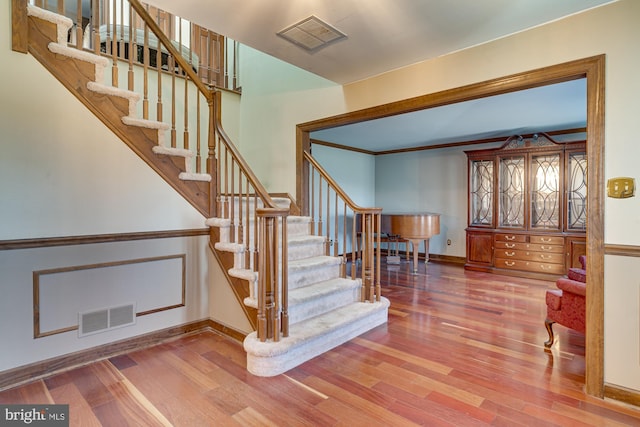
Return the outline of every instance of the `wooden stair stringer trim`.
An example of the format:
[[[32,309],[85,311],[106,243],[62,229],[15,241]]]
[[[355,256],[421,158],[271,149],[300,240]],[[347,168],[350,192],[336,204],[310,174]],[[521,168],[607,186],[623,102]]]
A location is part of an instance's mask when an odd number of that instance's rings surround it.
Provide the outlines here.
[[[87,84],[95,81],[95,64],[51,52],[48,47],[49,43],[57,41],[57,25],[30,15],[28,20],[29,24],[28,51],[62,84],[106,126],[128,146],[207,219],[210,215],[209,204],[210,183],[205,181],[184,180],[179,177],[187,171],[185,158],[155,153],[152,148],[158,146],[158,130],[144,127],[128,125],[123,122],[122,118],[129,115],[129,100],[122,97],[97,93],[88,89]]]
[[[217,231],[215,227],[211,227],[211,236],[209,246],[225,275],[226,279],[243,311],[253,330],[257,330],[257,309],[246,305],[244,301],[250,296],[249,282],[243,279],[231,276],[228,271],[234,268],[234,254],[226,251],[222,251],[215,249],[215,241],[218,241],[214,235]]]

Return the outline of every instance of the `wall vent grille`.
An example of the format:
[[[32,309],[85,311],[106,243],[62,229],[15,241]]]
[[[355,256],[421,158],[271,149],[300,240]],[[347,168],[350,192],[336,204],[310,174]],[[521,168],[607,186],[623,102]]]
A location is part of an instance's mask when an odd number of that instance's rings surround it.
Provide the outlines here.
[[[79,326],[78,330],[80,338],[81,337],[135,324],[136,316],[135,303],[125,305],[79,313]]]

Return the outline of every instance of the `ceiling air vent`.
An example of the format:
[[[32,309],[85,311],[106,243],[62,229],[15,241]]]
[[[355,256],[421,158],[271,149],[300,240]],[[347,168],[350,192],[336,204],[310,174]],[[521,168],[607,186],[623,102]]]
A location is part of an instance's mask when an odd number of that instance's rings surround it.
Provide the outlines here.
[[[295,24],[284,29],[276,34],[310,52],[316,51],[330,44],[347,37],[346,35],[313,15]]]

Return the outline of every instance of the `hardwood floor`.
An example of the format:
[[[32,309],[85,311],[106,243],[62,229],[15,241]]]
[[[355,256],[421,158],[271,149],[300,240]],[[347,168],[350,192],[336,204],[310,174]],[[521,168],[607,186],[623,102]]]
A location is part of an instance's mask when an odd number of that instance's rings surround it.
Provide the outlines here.
[[[465,271],[459,266],[431,263],[416,275],[408,274],[409,262],[398,266],[383,266],[383,294],[392,301],[388,323],[273,379],[254,377],[245,370],[245,354],[240,343],[209,331],[101,361],[0,393],[0,403],[70,403],[70,426],[174,425],[179,426],[230,426],[235,425],[392,426],[415,425],[440,426],[619,426],[640,425],[640,409],[584,395],[584,337],[558,325],[556,342],[549,352],[542,346],[547,337],[544,325],[544,291],[554,283]]]

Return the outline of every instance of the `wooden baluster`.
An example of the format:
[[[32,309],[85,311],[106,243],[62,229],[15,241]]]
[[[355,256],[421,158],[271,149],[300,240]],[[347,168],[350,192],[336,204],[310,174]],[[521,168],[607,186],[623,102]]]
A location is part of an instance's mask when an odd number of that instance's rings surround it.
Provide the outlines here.
[[[309,168],[311,177],[310,189],[311,197],[311,202],[309,212],[311,219],[311,232],[312,234],[316,231],[315,202],[315,198],[316,194],[315,187],[315,169],[311,164]]]
[[[273,341],[278,342],[280,338],[281,327],[280,322],[280,302],[278,280],[277,274],[278,270],[277,264],[278,258],[279,239],[278,238],[278,217],[270,217],[269,222],[271,225],[270,233],[273,237],[269,246],[270,250],[273,254],[270,271],[273,273],[270,276],[272,295],[272,305],[273,307],[271,316],[273,335]]]
[[[129,31],[128,38],[129,36],[128,49],[128,90],[133,91],[134,89],[134,56],[137,62],[138,59],[137,50],[137,43],[134,30],[135,25],[135,12],[133,8],[129,4],[129,14],[130,18],[128,28],[129,26]]]
[[[362,219],[361,230],[363,243],[361,265],[361,276],[362,281],[361,294],[361,301],[365,302],[366,298],[366,284],[365,273],[368,267],[367,246],[368,235],[369,231],[367,227],[367,214],[362,214]]]
[[[338,252],[339,226],[338,201],[339,201],[337,192],[335,192],[334,209],[335,210],[334,215],[334,233],[333,244],[334,248],[333,252],[333,256],[336,257],[338,256]]]
[[[234,53],[233,58],[234,56],[233,69],[233,89],[238,91],[239,87],[238,79],[239,73],[238,75],[239,67],[239,44],[237,41],[233,41]]]
[[[189,107],[188,109],[189,101],[188,91],[189,92],[188,80],[186,77],[184,80],[184,110],[183,114],[184,120],[183,143],[183,147],[186,151],[190,149],[189,142],[189,131],[188,127],[189,113]]]
[[[231,230],[231,234],[232,242],[236,242],[235,231],[236,231],[235,216],[235,196],[234,187],[235,181],[234,183],[235,177],[235,161],[232,157],[230,167],[231,169],[230,174],[231,172],[230,181],[230,192],[227,196],[231,199],[230,202],[230,208]]]
[[[112,17],[112,22],[113,36],[111,40],[111,46],[112,68],[112,87],[118,87],[118,51],[117,28],[117,8],[115,3],[111,7]]]
[[[171,138],[171,147],[176,149],[177,145],[177,135],[176,122],[177,118],[176,109],[176,67],[174,58],[170,55],[169,61],[170,65],[169,69],[171,74],[171,96],[172,100],[171,107],[171,132],[170,130]]]
[[[162,47],[161,43],[159,39],[157,39],[156,52],[156,66],[157,74],[156,72],[157,82],[156,120],[162,123],[163,119],[163,114],[162,91],[162,81],[163,77],[162,72]],[[160,10],[156,8],[156,22],[160,22]]]
[[[234,199],[234,206],[237,199],[238,220],[237,235],[237,239],[236,243],[240,244],[244,244],[244,217],[243,202],[244,198],[243,189],[243,177],[241,168],[238,165],[238,189],[236,199]]]
[[[196,106],[196,154],[195,158],[196,166],[196,170],[195,168],[196,173],[201,173],[202,169],[201,160],[201,99],[202,95],[198,93],[196,95],[197,99]]]
[[[259,258],[258,253],[259,255],[260,242],[254,237],[253,249],[252,260],[254,266],[254,270],[256,270],[259,263]],[[256,192],[253,198],[253,206],[255,214],[254,215],[254,236],[258,236],[257,232],[258,220],[257,216],[258,202],[258,197]]]
[[[266,286],[267,266],[268,262],[263,262],[258,267],[258,292],[257,299],[258,297],[257,320],[257,333],[258,339],[262,342],[266,341],[267,337],[267,322],[266,305],[267,293]],[[266,227],[264,223],[264,219],[261,218],[259,228],[259,236],[260,246],[259,251],[267,256],[265,248]]]
[[[209,112],[208,119],[207,144],[208,149],[206,161],[206,171],[212,178],[209,184],[209,196],[210,203],[209,210],[209,216],[212,217],[217,214],[217,204],[215,201],[219,200],[218,183],[218,172],[219,166],[217,163],[215,148],[215,106],[215,95],[212,91],[207,99]]]
[[[92,23],[91,32],[93,43],[93,50],[96,55],[100,55],[100,27],[101,23],[100,16],[100,0],[94,0],[93,4],[92,13]]]
[[[376,263],[376,272],[375,277],[376,291],[375,300],[379,302],[381,295],[380,269],[381,257],[381,248],[380,250],[381,242],[381,232],[380,234],[381,226],[381,212],[375,215],[377,220],[376,233],[377,240],[375,261]]]
[[[220,50],[219,43],[218,35],[209,31],[208,36],[210,46],[209,51],[207,69],[208,67],[208,78],[211,83],[220,86],[227,88],[221,84],[221,80],[219,68],[219,61],[218,59]]]
[[[143,53],[144,57],[143,68],[143,118],[148,120],[149,116],[148,112],[149,108],[148,89],[149,84],[148,77],[148,71],[150,59],[149,38],[149,30],[147,25],[145,22],[144,27],[144,40]]]
[[[282,237],[281,237],[283,244],[281,245],[282,249],[281,257],[282,269],[281,267],[282,275],[282,279],[281,287],[282,291],[281,326],[283,337],[289,337],[288,296],[288,245],[284,243],[288,242],[287,218],[285,215],[282,219]]]
[[[65,1],[63,0],[59,0],[57,6],[57,13],[64,16],[65,14]]]
[[[250,222],[251,215],[250,206],[250,182],[247,176],[245,175],[246,186],[245,199],[246,225],[244,229],[245,231],[245,239],[244,239],[246,247],[245,260],[246,266],[251,266],[250,254],[252,249],[251,247],[253,243],[250,238],[250,231],[251,233]]]
[[[83,49],[83,27],[82,22],[83,24],[82,17],[82,0],[77,0],[76,19],[75,29],[76,35],[76,43],[75,47],[78,49]]]
[[[325,255],[330,255],[331,236],[331,232],[330,228],[331,224],[330,217],[330,207],[331,203],[330,194],[330,185],[327,180],[326,189],[326,223],[325,246]]]
[[[343,239],[342,246],[343,250],[342,257],[341,272],[340,274],[342,278],[346,278],[346,268],[347,246],[347,205],[346,201],[343,205],[343,218],[342,223],[343,227],[343,231],[342,235]],[[352,240],[352,248],[355,243],[355,240]],[[353,257],[352,259],[352,265],[353,263]]]
[[[229,188],[228,184],[229,180],[229,176],[228,178],[229,173],[227,168],[229,164],[229,153],[228,149],[225,148],[225,176],[224,180],[225,186],[225,193],[224,191],[225,197],[225,218],[229,218],[230,217],[229,206]]]
[[[322,196],[322,182],[323,178],[319,175],[318,180],[318,185],[319,189],[318,194],[318,229],[316,234],[319,236],[323,236],[323,222],[322,213],[323,209]]]
[[[356,273],[357,261],[359,256],[359,252],[355,252],[359,246],[359,238],[357,235],[357,216],[356,212],[353,212],[352,225],[351,229],[352,233],[351,264],[351,278],[354,279],[356,278]]]

